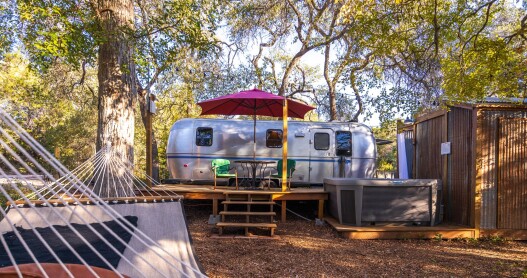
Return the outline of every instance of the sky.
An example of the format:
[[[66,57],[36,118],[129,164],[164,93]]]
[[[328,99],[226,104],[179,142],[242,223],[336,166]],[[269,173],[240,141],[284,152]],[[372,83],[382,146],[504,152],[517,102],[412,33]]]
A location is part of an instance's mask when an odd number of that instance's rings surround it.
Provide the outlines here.
[[[324,57],[322,53],[318,51],[310,51],[304,55],[301,59],[301,63],[320,69],[320,76],[322,76]],[[253,57],[257,54],[259,49],[257,43],[256,45],[254,42],[247,45],[245,51],[241,54],[239,54],[239,57],[236,61],[239,63],[248,63],[244,58],[248,55]],[[364,115],[359,116],[359,122],[363,123],[371,127],[378,126],[380,125],[379,114],[374,112],[373,115],[366,120]],[[218,30],[216,34],[220,40],[228,41],[227,30],[223,29]],[[289,48],[285,50],[290,54],[296,52],[296,50],[300,48],[300,44],[298,42],[296,43],[289,44]],[[325,81],[323,77],[312,85],[325,85]],[[370,94],[377,95],[379,91],[373,90],[367,93]]]
[[[302,57],[302,62],[310,66],[317,67],[322,71],[324,58],[322,53],[315,51],[311,51]],[[363,123],[371,127],[375,127],[380,125],[380,118],[378,113],[374,112],[372,116],[367,119],[366,120],[364,115],[359,115],[359,122]],[[378,89],[373,89],[367,93],[371,95],[378,95]],[[325,84],[325,82],[322,78],[320,81],[321,84]]]

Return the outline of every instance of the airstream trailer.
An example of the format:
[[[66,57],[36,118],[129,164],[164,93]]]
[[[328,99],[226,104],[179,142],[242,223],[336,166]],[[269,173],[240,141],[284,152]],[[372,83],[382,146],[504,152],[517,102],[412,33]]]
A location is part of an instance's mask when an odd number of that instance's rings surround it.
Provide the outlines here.
[[[323,183],[323,178],[330,177],[343,177],[372,178],[375,170],[376,152],[375,139],[370,128],[363,124],[352,122],[318,122],[288,121],[288,159],[296,160],[296,167],[291,179],[291,185],[311,185]],[[182,119],[173,124],[169,136],[166,154],[170,178],[166,183],[212,183],[214,177],[211,168],[211,161],[218,158],[227,159],[231,161],[253,159],[253,121],[246,120],[200,119]],[[282,159],[282,121],[269,121],[257,120],[256,125],[256,147],[255,160],[278,161]],[[264,175],[277,173],[276,169],[269,168]],[[239,176],[243,176],[243,169],[238,165]],[[227,183],[227,179],[222,182]]]

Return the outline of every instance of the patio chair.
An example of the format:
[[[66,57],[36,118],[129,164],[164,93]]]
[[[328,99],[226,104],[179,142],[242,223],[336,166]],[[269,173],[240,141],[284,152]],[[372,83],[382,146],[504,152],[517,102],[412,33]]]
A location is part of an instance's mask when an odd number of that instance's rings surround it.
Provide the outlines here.
[[[296,161],[292,159],[287,159],[287,189],[290,190],[291,178],[295,170],[296,165]],[[282,176],[282,171],[283,159],[279,160],[278,159],[276,171],[277,169],[277,174],[271,174],[269,178],[269,179],[274,178],[279,180],[279,185],[280,187],[283,179]],[[270,185],[270,180],[269,183]]]
[[[235,178],[236,190],[238,190],[238,185],[237,172],[236,167],[230,167],[230,161],[226,159],[213,159],[211,163],[211,169],[213,170],[214,180],[214,190],[216,189],[217,179],[218,178]],[[234,174],[229,173],[232,169],[236,170]]]

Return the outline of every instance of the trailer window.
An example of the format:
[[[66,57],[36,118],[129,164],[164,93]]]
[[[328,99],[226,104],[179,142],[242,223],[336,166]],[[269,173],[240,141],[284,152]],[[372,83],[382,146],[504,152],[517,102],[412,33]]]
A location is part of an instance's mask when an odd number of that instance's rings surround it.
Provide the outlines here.
[[[352,143],[352,136],[350,131],[336,131],[336,155],[339,156],[351,156],[352,154],[352,147],[351,149]]]
[[[268,129],[266,133],[266,146],[270,148],[281,148],[282,146],[282,141],[283,135],[282,130],[276,129]]]
[[[199,146],[211,146],[213,141],[213,129],[208,127],[198,127],[196,131],[196,145]]]
[[[329,150],[330,141],[330,137],[328,133],[315,133],[314,136],[314,148],[317,150]]]

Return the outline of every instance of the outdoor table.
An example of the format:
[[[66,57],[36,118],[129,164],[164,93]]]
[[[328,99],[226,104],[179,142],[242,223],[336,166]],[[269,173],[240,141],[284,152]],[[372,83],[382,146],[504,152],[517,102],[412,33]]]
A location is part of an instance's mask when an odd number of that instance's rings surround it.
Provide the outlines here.
[[[237,160],[233,162],[242,166],[242,168],[248,172],[248,176],[251,182],[251,186],[252,188],[256,188],[256,182],[258,178],[259,177],[263,179],[264,177],[265,171],[268,167],[268,166],[272,164],[276,164],[276,161],[258,160]],[[258,170],[259,168],[259,175],[257,175]]]

